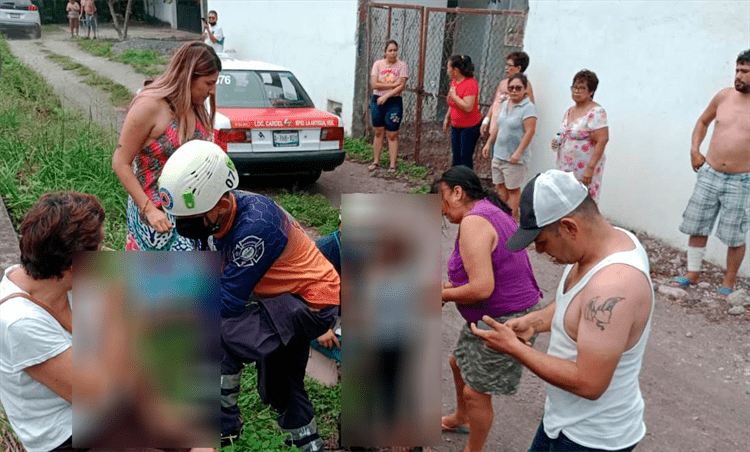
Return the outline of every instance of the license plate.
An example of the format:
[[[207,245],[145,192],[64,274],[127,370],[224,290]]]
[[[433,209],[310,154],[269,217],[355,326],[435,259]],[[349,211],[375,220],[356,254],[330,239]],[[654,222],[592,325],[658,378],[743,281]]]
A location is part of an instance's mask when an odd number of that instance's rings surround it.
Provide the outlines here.
[[[21,18],[21,14],[9,13],[10,18],[18,19]]]
[[[273,131],[273,145],[277,147],[284,147],[299,146],[299,133],[296,131],[285,131],[281,132],[277,131]]]

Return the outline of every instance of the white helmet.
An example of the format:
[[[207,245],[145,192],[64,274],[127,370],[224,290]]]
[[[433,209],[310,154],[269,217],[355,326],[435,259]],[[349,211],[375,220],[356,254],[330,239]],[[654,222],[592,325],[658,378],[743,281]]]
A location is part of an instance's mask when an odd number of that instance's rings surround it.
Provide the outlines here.
[[[205,213],[215,206],[223,194],[238,186],[238,174],[234,164],[228,155],[217,145],[208,141],[192,140],[179,147],[167,161],[158,180],[160,200],[165,211],[177,216],[187,216]]]

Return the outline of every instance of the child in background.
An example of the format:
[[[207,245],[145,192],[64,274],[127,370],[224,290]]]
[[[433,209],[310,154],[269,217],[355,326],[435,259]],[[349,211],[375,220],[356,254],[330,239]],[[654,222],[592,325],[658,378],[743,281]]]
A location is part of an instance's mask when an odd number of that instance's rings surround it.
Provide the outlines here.
[[[66,6],[67,15],[69,22],[70,28],[71,38],[78,37],[79,35],[79,17],[81,13],[81,8],[76,0],[69,0]]]

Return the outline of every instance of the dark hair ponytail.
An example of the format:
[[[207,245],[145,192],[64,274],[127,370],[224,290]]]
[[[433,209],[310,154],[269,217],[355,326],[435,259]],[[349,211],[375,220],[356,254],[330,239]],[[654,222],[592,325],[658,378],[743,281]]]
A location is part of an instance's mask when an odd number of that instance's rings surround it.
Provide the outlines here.
[[[459,165],[451,168],[442,174],[441,177],[434,182],[431,191],[433,193],[438,193],[438,188],[440,183],[444,183],[452,189],[456,186],[461,186],[468,198],[474,200],[487,199],[510,216],[512,212],[511,208],[504,202],[499,197],[495,191],[486,189],[482,184],[480,179],[473,170],[463,165]]]

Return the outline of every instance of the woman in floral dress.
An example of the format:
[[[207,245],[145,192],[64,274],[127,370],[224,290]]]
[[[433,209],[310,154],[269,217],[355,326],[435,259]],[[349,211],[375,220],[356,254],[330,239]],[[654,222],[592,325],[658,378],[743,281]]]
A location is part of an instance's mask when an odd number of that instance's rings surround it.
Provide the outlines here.
[[[557,168],[563,171],[573,172],[576,178],[588,187],[592,198],[598,203],[605,160],[604,150],[609,138],[606,111],[592,99],[598,85],[598,78],[594,72],[583,69],[574,76],[571,92],[575,105],[567,110],[563,118],[560,128],[559,138],[552,141],[552,148],[557,150]]]

